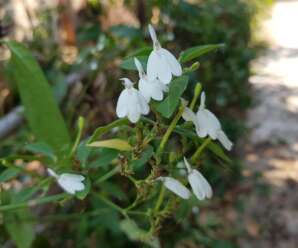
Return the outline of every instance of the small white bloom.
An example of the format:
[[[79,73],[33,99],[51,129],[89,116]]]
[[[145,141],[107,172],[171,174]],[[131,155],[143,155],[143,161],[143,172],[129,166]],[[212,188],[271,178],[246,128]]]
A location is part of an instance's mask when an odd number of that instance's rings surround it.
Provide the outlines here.
[[[184,199],[189,199],[191,195],[190,191],[181,183],[177,180],[171,177],[160,177],[156,179],[162,182],[163,182],[164,186],[171,191],[177,195]]]
[[[201,95],[201,100],[199,109],[196,115],[188,108],[185,108],[184,112],[182,116],[187,121],[192,121],[196,127],[196,131],[199,137],[203,138],[209,135],[213,140],[218,139],[227,150],[231,150],[233,143],[231,142],[223,131],[220,123],[216,116],[211,112],[207,109],[205,107],[205,94],[203,91]]]
[[[138,59],[134,57],[134,61],[139,73],[139,90],[146,100],[148,102],[149,102],[151,98],[155,100],[159,101],[163,99],[163,92],[167,92],[168,91],[168,87],[162,83],[159,79],[156,78],[150,81],[143,69],[142,65]]]
[[[212,189],[209,183],[208,182],[198,170],[192,169],[186,158],[184,158],[184,162],[188,172],[188,180],[195,195],[199,200],[202,200],[206,198],[210,199],[212,196]]]
[[[60,186],[68,193],[70,194],[74,194],[78,191],[80,191],[84,190],[85,186],[83,182],[85,178],[84,176],[80,175],[67,173],[63,173],[60,175],[56,174],[53,170],[48,168],[47,170],[48,170],[49,175],[55,178]]]
[[[161,47],[161,46],[157,38],[154,28],[149,23],[149,31],[151,38],[153,42],[153,50],[150,55],[148,59],[147,68],[147,73],[150,80],[153,80],[157,78],[162,82],[165,84],[171,83],[170,82],[172,78],[172,74],[176,76],[178,76],[182,75],[182,70],[181,66],[175,57],[167,50]]]
[[[116,110],[116,113],[119,118],[123,118],[123,117],[127,116],[129,120],[133,123],[136,123],[139,119],[142,114],[146,115],[147,114],[149,113],[149,106],[146,100],[138,90],[133,87],[133,83],[127,78],[123,78],[119,80],[123,80],[125,88],[121,93],[118,99]]]

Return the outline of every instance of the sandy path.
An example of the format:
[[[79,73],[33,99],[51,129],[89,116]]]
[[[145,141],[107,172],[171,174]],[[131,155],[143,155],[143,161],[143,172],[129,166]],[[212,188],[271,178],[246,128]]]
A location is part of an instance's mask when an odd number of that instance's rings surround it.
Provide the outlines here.
[[[277,1],[274,6],[271,17],[264,23],[264,32],[270,41],[270,48],[266,54],[257,60],[254,66],[256,73],[251,79],[254,89],[255,107],[250,110],[248,117],[248,124],[251,129],[251,134],[248,147],[245,152],[247,165],[244,174],[251,189],[250,193],[243,199],[245,203],[245,210],[241,218],[244,222],[249,235],[238,242],[241,248],[257,247],[264,248],[298,248],[298,242],[298,27],[298,0],[290,0],[286,1]]]

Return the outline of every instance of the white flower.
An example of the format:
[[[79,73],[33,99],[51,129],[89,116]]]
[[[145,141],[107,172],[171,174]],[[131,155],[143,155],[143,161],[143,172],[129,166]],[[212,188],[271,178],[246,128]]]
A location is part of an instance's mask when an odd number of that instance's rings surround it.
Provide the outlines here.
[[[231,150],[233,143],[231,142],[223,131],[221,127],[221,125],[219,121],[215,115],[207,109],[205,107],[205,94],[203,91],[201,95],[201,100],[199,109],[196,115],[188,108],[185,108],[184,112],[182,116],[187,121],[192,121],[196,127],[196,131],[199,137],[203,138],[209,135],[213,140],[218,139],[227,150]]]
[[[121,93],[118,99],[116,110],[117,116],[120,118],[127,116],[129,120],[133,123],[136,123],[139,119],[142,113],[143,114],[145,115],[149,113],[149,106],[145,99],[139,91],[133,87],[133,83],[127,78],[123,78],[119,80],[123,80],[125,88]]]
[[[212,196],[212,189],[209,183],[208,182],[198,170],[192,169],[185,157],[184,158],[184,162],[188,172],[188,180],[195,195],[199,200],[202,200],[206,198],[210,199]]]
[[[153,50],[150,55],[148,59],[147,68],[147,74],[150,80],[153,80],[157,78],[162,82],[165,84],[171,83],[170,82],[172,78],[172,74],[176,76],[178,76],[182,75],[182,70],[181,66],[175,57],[167,50],[161,47],[161,46],[157,38],[154,28],[149,23],[149,31],[151,38],[153,42]]]
[[[152,80],[149,80],[149,79],[144,71],[142,66],[140,62],[137,58],[134,58],[134,61],[139,73],[139,90],[146,100],[148,102],[149,102],[151,98],[155,100],[159,101],[163,99],[163,91],[168,91],[168,87],[162,83],[159,79],[156,78]]]
[[[190,191],[181,183],[177,180],[171,177],[160,177],[156,179],[162,182],[163,182],[164,186],[171,191],[177,195],[184,199],[189,199],[191,195]]]
[[[84,181],[85,177],[81,175],[66,173],[62,173],[61,175],[57,175],[53,170],[48,168],[47,170],[48,170],[49,175],[55,178],[60,186],[68,193],[70,194],[74,194],[78,191],[80,191],[84,190],[85,186],[83,182],[81,181]]]

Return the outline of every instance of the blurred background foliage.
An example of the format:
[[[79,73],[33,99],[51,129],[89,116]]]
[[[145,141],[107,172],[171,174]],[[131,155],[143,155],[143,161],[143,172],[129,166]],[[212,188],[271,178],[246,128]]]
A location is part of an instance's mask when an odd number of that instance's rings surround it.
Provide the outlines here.
[[[9,27],[7,36],[23,41],[35,55],[52,85],[56,96],[59,101],[69,128],[73,128],[79,115],[84,116],[86,120],[85,136],[90,135],[94,129],[115,119],[115,111],[116,99],[122,87],[118,79],[124,75],[136,80],[137,75],[120,67],[123,58],[131,56],[138,48],[152,46],[147,30],[147,24],[151,21],[156,27],[161,43],[177,55],[186,48],[198,45],[225,43],[224,48],[200,58],[200,69],[191,74],[192,88],[198,81],[202,83],[208,97],[207,106],[220,116],[227,134],[234,141],[244,135],[246,131],[243,121],[246,109],[251,105],[250,85],[248,80],[252,73],[250,63],[262,50],[265,45],[255,35],[258,29],[259,20],[270,6],[271,1],[257,0],[177,0],[99,1],[95,0],[81,1],[60,0],[51,4],[41,4],[30,10],[30,3],[24,7],[29,29],[22,30],[12,13],[14,1],[2,4],[5,10],[2,14],[2,26]],[[162,247],[207,247],[224,248],[235,247],[233,241],[241,234],[241,230],[229,230],[220,217],[220,206],[225,203],[223,198],[230,186],[240,179],[241,163],[235,160],[229,168],[222,166],[213,166],[220,161],[205,156],[203,172],[214,186],[217,195],[221,197],[201,207],[210,209],[203,212],[191,203],[183,203],[177,211],[176,219],[167,221],[160,233]],[[47,226],[47,231],[41,231],[35,241],[35,247],[59,247],[64,244],[69,247],[140,247],[139,244],[133,243],[121,232],[121,227],[125,230],[133,227],[119,225],[120,217],[117,212],[111,210],[102,214],[94,213],[78,215],[67,215],[67,212],[78,212],[92,204],[96,210],[101,208],[102,202],[95,198],[59,209],[63,211],[55,217],[56,208],[40,209],[39,215],[46,213],[52,215],[40,221],[53,223]],[[14,69],[6,65],[3,69],[8,77],[1,80],[0,89],[3,93],[1,99],[1,113],[5,115],[20,102],[12,80],[9,80],[9,71]],[[1,143],[1,156],[23,150],[23,143],[33,140],[27,127],[23,127]],[[129,191],[129,184],[116,177],[119,185],[106,182],[103,186],[118,201],[132,197],[123,193]],[[72,74],[79,75],[78,82],[68,87],[65,81]],[[186,217],[187,210],[192,209],[192,218],[182,221]],[[192,95],[191,86],[187,94]],[[221,168],[221,177],[217,168]]]

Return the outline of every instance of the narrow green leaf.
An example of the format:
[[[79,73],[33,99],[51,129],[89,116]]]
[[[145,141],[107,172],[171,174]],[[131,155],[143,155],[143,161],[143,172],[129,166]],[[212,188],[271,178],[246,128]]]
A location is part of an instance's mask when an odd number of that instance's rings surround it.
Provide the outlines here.
[[[5,227],[11,238],[15,243],[18,248],[30,248],[34,239],[35,235],[34,228],[34,224],[35,223],[26,221],[25,219],[32,218],[32,216],[28,209],[23,209],[15,211],[6,213],[4,219],[4,223]]]
[[[155,102],[154,105],[157,111],[161,113],[164,117],[169,118],[170,118],[178,106],[179,104],[181,95],[182,95],[186,88],[188,83],[188,76],[182,76],[178,78],[177,78],[171,82],[168,95],[162,102]]]
[[[131,58],[128,58],[124,60],[123,61],[120,65],[120,68],[127,70],[133,70],[137,71],[137,69],[134,62],[134,57],[129,57]],[[147,67],[147,61],[148,57],[146,56],[134,56],[138,58],[138,59],[141,63],[144,69],[145,68]]]
[[[90,138],[88,142],[89,143],[93,142],[98,139],[104,134],[111,130],[112,129],[116,127],[127,125],[129,124],[129,123],[128,119],[124,118],[126,119],[118,119],[111,123],[105,126],[99,127],[95,130],[93,134]]]
[[[97,159],[88,165],[89,168],[95,168],[107,166],[109,164],[115,159],[116,159],[119,153],[119,151],[114,149],[104,148],[103,147],[100,151],[99,156],[98,154],[98,159]]]
[[[192,47],[182,52],[179,58],[180,63],[184,63],[196,58],[197,58],[205,54],[217,49],[225,47],[224,46],[224,44],[213,44],[209,45],[205,45]]]
[[[66,126],[51,89],[40,67],[30,52],[22,45],[14,41],[5,42],[11,52],[11,58],[9,62],[14,67],[13,78],[17,85],[22,102],[25,108],[25,115],[33,132],[39,141],[46,143],[52,147],[57,151],[61,151],[62,148],[64,148],[70,144],[70,138]]]
[[[32,214],[28,208],[25,208],[12,211],[7,211],[3,216],[3,220],[4,226],[11,239],[15,244],[17,248],[31,248],[32,244],[35,237],[34,222],[27,220],[33,218]],[[6,194],[4,198],[5,204],[13,204],[17,203],[18,199],[16,197],[15,193],[11,191],[5,191]]]
[[[134,51],[127,56],[126,58],[128,58],[138,56],[149,56],[149,55],[153,49],[154,48],[150,47],[147,46],[142,48],[135,50],[137,51]]]
[[[127,141],[119,139],[110,139],[108,140],[98,141],[90,143],[88,146],[93,147],[102,147],[114,149],[122,151],[131,151],[132,149],[132,147]]]
[[[21,170],[17,168],[13,167],[14,168],[8,168],[3,171],[0,175],[0,183],[7,181],[15,177],[19,174]]]
[[[44,143],[38,142],[39,143],[34,143],[26,145],[25,145],[24,149],[34,153],[38,153],[46,156],[50,158],[54,161],[56,161],[56,157],[54,152],[50,146]]]
[[[91,152],[92,148],[89,147],[85,144],[87,144],[87,140],[84,140],[79,144],[77,149],[76,152],[76,158],[80,161],[82,168],[85,168],[87,166],[87,162]]]

